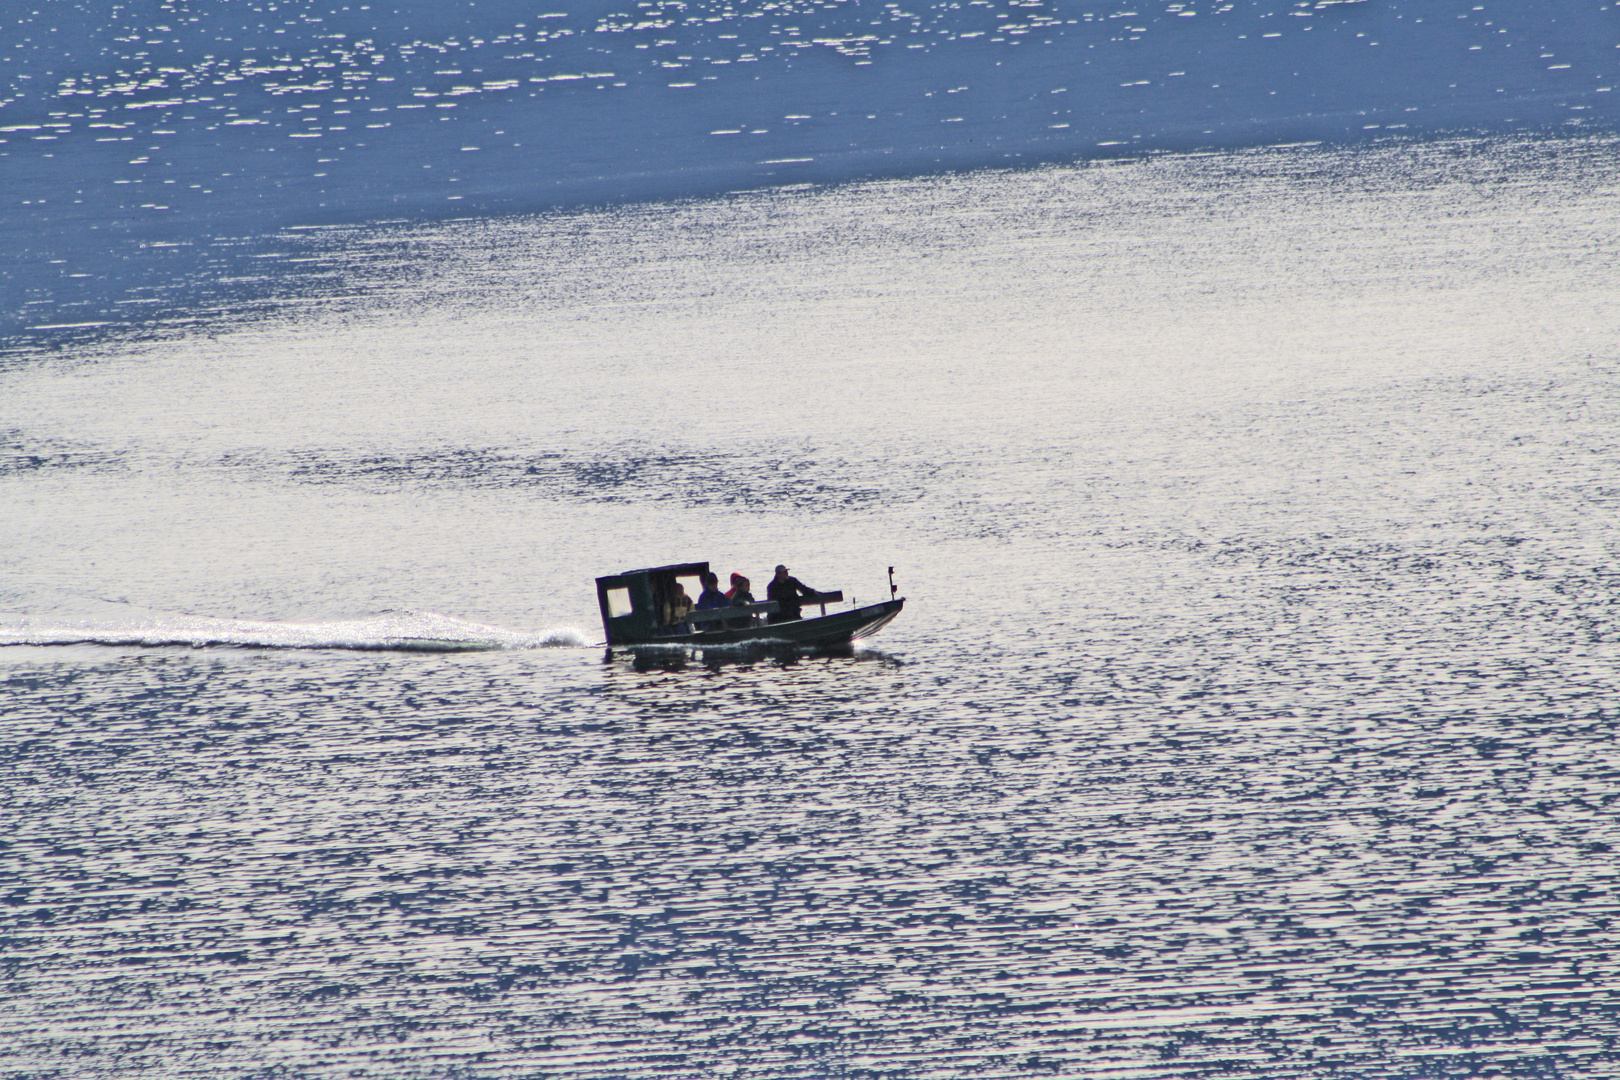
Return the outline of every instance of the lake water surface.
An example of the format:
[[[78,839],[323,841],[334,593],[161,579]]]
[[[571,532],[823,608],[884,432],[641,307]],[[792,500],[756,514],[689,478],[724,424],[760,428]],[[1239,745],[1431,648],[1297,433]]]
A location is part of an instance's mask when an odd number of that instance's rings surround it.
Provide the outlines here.
[[[1613,139],[1570,135],[1296,147],[794,189],[564,213],[283,231],[265,249],[290,265],[286,286],[195,309],[157,335],[14,353],[0,379],[0,1073],[8,1077],[452,1077],[1599,1076],[1620,1070],[1616,949],[1620,536],[1620,154]],[[764,581],[778,561],[812,585],[875,601],[893,564],[906,611],[853,656],[603,656],[592,577],[691,558]],[[402,637],[480,651],[400,651]]]

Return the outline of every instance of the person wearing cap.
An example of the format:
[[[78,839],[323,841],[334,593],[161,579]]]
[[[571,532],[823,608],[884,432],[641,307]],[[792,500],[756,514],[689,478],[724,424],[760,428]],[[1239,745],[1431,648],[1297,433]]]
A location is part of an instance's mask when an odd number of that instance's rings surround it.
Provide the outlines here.
[[[777,602],[778,610],[767,617],[770,624],[800,619],[801,600],[814,598],[818,593],[790,575],[786,566],[778,564],[775,569],[775,576],[767,587],[767,600]]]

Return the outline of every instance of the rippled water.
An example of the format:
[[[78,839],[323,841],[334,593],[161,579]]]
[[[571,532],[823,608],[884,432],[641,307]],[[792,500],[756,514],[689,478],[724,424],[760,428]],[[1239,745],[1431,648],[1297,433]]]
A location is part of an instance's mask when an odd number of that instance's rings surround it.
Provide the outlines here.
[[[1,1069],[18,1076],[736,1077],[1608,1075],[1616,1066],[1617,530],[1616,155],[1613,141],[1466,141],[1351,151],[1308,148],[886,183],[547,217],[337,230],[286,239],[308,276],[280,307],[207,314],[171,341],[30,354],[0,375],[0,808]],[[873,600],[895,565],[906,612],[854,656],[603,656],[591,577],[689,557],[762,578],[780,560],[810,584]]]
[[[301,276],[266,235],[280,229],[523,212],[989,166],[1288,142],[1533,131],[1614,132],[1620,117],[1620,10],[1606,3],[1371,0],[1230,0],[1101,6],[1085,0],[933,0],[918,4],[783,0],[578,0],[547,7],[520,0],[350,2],[342,0],[129,3],[12,5],[0,57],[0,353],[96,338],[110,325],[134,334],[161,333]]]

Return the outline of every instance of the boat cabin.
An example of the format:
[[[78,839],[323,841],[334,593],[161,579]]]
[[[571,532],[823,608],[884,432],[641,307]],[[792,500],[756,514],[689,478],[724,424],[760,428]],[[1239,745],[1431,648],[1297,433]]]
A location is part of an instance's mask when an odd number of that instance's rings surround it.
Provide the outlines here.
[[[695,603],[702,590],[700,575],[709,571],[709,562],[697,562],[630,571],[596,579],[603,624],[610,645],[646,641],[677,631],[668,623],[667,610],[678,582]]]

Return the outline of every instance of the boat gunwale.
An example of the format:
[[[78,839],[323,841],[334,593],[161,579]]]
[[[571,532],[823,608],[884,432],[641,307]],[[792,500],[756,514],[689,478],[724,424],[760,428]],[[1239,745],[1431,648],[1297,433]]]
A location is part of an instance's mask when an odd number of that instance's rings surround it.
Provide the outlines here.
[[[889,623],[903,608],[906,598],[898,597],[869,605],[812,617],[738,628],[651,637],[630,641],[610,642],[609,648],[658,650],[662,649],[719,647],[755,644],[812,647],[844,644],[869,636]]]

